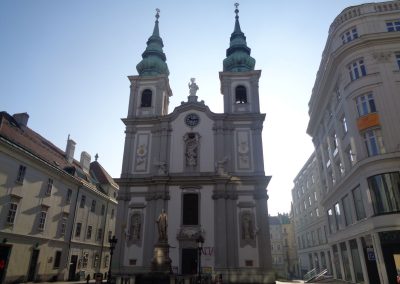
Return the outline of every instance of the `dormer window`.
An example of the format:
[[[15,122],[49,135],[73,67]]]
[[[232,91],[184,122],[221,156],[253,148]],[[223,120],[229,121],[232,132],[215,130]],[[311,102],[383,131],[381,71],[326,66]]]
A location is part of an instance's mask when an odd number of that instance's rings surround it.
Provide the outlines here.
[[[240,85],[235,88],[235,103],[238,104],[246,104],[247,102],[247,92],[245,87],[241,85]]]
[[[151,107],[152,101],[152,91],[150,89],[146,89],[142,92],[141,101],[141,107]]]

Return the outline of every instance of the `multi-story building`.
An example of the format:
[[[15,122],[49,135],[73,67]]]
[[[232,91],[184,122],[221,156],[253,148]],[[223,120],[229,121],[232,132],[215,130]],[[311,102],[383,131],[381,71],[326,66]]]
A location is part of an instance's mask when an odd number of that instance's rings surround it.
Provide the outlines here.
[[[118,279],[136,281],[147,272],[163,270],[168,276],[170,271],[188,278],[199,273],[221,277],[224,283],[274,283],[271,261],[267,207],[267,186],[271,177],[265,176],[261,133],[265,114],[261,114],[258,84],[262,70],[254,70],[255,60],[251,55],[239,23],[238,9],[236,9],[236,20],[226,57],[223,61],[223,71],[219,73],[224,109],[223,113],[213,113],[204,102],[198,100],[196,81],[191,79],[188,99],[168,114],[169,97],[173,95],[168,80],[169,73],[159,31],[158,12],[153,33],[147,42],[147,48],[142,55],[143,59],[137,66],[138,75],[130,76],[131,90],[128,117],[123,120],[126,126],[126,136],[121,178],[117,180],[120,187],[117,224],[118,241],[114,273]],[[197,248],[203,238],[204,243],[202,249]]]
[[[294,228],[293,224],[289,218],[289,214],[278,214],[278,216],[269,216],[270,234],[271,246],[272,266],[274,270],[278,277],[282,277],[288,279],[290,279],[298,275],[297,254],[295,239]]]
[[[348,281],[368,283],[395,283],[400,271],[400,129],[400,7],[400,1],[389,1],[378,3],[369,3],[347,8],[340,13],[332,23],[309,104],[310,119],[307,131],[312,137],[315,148],[315,167],[320,171],[321,195],[320,199],[327,221],[327,238],[334,277]]]
[[[326,233],[327,228],[325,214],[321,202],[321,189],[319,169],[315,154],[312,154],[308,160],[294,180],[294,187],[292,190],[292,212],[296,238],[300,277],[315,268],[319,270],[328,269],[328,273],[332,273],[329,248],[327,244]]]
[[[89,154],[83,151],[79,162],[74,159],[75,141],[68,139],[65,152],[27,126],[29,115],[25,113],[16,114],[12,116],[5,112],[0,112],[0,283],[18,283],[27,281],[56,280],[74,279],[78,276],[88,275],[92,278],[94,273],[107,273],[109,263],[109,250],[108,237],[114,233],[115,227],[117,185],[96,159],[93,163]]]

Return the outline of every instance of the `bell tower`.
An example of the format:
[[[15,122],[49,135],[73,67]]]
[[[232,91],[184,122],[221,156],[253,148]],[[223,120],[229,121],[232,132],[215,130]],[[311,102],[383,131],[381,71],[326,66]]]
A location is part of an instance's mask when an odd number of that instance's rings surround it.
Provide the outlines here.
[[[128,76],[131,83],[131,87],[128,115],[128,118],[137,117],[143,117],[162,116],[168,114],[169,97],[172,96],[172,92],[170,88],[168,76],[169,76],[169,71],[166,62],[166,57],[163,51],[163,41],[159,34],[159,14],[160,10],[156,9],[156,20],[152,35],[148,38],[146,50],[142,53],[142,60],[137,64],[136,68],[139,75],[133,76]]]
[[[251,50],[247,45],[245,36],[240,27],[239,18],[238,2],[236,5],[235,14],[236,12],[234,30],[230,38],[230,46],[226,51],[226,57],[223,61],[223,70],[219,75],[221,83],[221,92],[224,97],[224,113],[260,113],[258,84],[261,73],[261,70],[254,70],[255,63],[255,59],[250,56]]]

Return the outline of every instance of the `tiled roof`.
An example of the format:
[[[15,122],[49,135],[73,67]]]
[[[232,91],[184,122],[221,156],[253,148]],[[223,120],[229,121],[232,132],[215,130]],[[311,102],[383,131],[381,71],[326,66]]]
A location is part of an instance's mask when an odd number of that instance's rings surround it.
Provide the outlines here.
[[[54,166],[59,168],[76,177],[83,179],[87,182],[95,184],[95,180],[103,184],[110,184],[118,187],[111,177],[97,161],[92,163],[90,169],[96,176],[92,177],[84,172],[79,162],[75,160],[70,164],[65,157],[65,152],[60,149],[51,142],[39,134],[23,124],[18,123],[14,117],[3,111],[4,112],[0,112],[0,136],[12,143],[20,147],[41,159],[44,160]],[[92,168],[92,164],[95,164],[93,171]]]

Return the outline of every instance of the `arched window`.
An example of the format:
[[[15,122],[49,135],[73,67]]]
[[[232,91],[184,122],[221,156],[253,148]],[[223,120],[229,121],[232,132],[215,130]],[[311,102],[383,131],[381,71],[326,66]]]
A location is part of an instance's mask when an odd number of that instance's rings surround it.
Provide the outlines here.
[[[146,89],[142,92],[141,101],[141,107],[151,107],[152,101],[152,91],[150,89]]]
[[[244,86],[240,85],[235,88],[235,103],[238,104],[243,104],[247,103],[247,95],[246,88]]]

